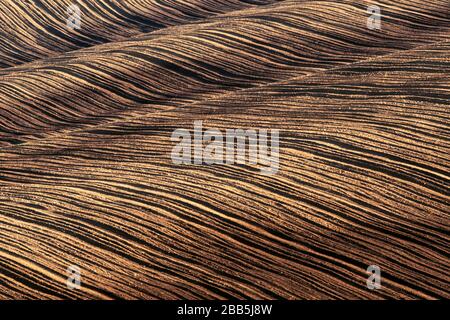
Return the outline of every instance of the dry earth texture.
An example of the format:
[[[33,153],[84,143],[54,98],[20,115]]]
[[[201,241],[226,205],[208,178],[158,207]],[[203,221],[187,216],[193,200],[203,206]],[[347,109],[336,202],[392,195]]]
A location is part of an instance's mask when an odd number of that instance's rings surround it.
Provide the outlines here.
[[[449,277],[450,183],[450,4],[448,0],[311,1],[305,0],[79,0],[83,21],[80,30],[67,28],[67,8],[73,0],[0,0],[0,267],[0,299],[122,298],[171,299],[259,298],[318,299],[450,298]],[[204,128],[280,129],[280,167],[276,175],[264,175],[252,164],[177,165],[172,162],[172,132],[178,128],[192,129],[196,120],[202,120]],[[378,265],[382,271],[382,289],[370,291],[366,285],[368,265]],[[82,269],[82,287],[76,291],[66,288],[67,269],[72,264]],[[382,10],[382,30],[369,30],[367,6],[377,4]]]

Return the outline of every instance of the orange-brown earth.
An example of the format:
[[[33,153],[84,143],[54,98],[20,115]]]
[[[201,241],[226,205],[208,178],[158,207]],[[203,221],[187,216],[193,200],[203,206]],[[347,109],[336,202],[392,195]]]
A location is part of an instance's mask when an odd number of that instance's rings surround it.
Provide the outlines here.
[[[318,299],[449,298],[450,68],[450,5],[448,0],[313,1],[303,0],[179,0],[78,1],[82,11],[81,30],[66,28],[68,0],[0,0],[0,22],[4,28],[0,36],[0,299],[116,298],[147,299],[257,298]],[[205,128],[280,130],[280,167],[276,175],[261,175],[258,166],[249,164],[177,165],[172,162],[172,132],[180,127],[190,130],[199,119]],[[382,30],[367,29],[367,7],[374,3],[382,8]],[[382,272],[382,289],[370,291],[366,286],[368,265],[378,265]],[[71,290],[66,285],[66,269],[75,264],[82,270],[82,288]]]

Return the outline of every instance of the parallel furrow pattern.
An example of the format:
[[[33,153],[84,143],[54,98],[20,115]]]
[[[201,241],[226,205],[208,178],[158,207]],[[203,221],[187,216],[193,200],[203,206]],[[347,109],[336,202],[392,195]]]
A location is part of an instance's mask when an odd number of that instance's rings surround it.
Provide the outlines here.
[[[450,192],[450,29],[448,1],[383,1],[383,30],[367,30],[366,1],[129,1],[85,2],[91,16],[86,22],[90,39],[80,44],[67,32],[67,42],[55,47],[50,40],[56,33],[41,31],[59,11],[42,10],[34,28],[10,24],[16,33],[44,33],[46,49],[32,42],[14,43],[9,40],[0,49],[0,127],[0,298],[149,298],[154,299],[247,298],[364,299],[397,298],[450,298],[449,277]],[[275,176],[261,176],[258,165],[173,165],[171,133],[178,128],[192,129],[195,120],[202,120],[206,129],[263,128],[280,130],[280,170]],[[66,289],[67,266],[78,265],[83,271],[83,287],[79,290]],[[374,263],[382,268],[382,290],[368,291],[366,268]],[[15,11],[24,21],[31,21],[14,1],[0,4],[0,12]],[[23,54],[10,55],[21,46]],[[51,1],[38,1],[44,9]],[[102,19],[110,23],[102,30]]]

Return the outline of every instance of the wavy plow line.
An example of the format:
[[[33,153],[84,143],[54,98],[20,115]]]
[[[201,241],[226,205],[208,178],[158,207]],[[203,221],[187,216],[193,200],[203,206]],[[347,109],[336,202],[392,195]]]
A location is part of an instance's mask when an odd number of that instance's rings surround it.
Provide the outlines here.
[[[283,1],[268,8],[251,10],[249,14],[211,23],[199,24],[183,33],[180,29],[173,33],[134,41],[117,42],[75,52],[0,72],[0,113],[1,139],[3,145],[16,144],[50,134],[131,115],[159,111],[181,103],[190,103],[216,95],[287,79],[300,75],[307,75],[330,68],[436,41],[449,39],[448,27],[437,27],[431,35],[429,30],[418,31],[414,15],[402,17],[384,26],[382,39],[376,32],[370,32],[366,27],[366,13],[355,4],[331,4],[327,2],[309,2]],[[440,19],[436,13],[436,20],[428,22],[439,24]],[[398,26],[400,21],[406,26],[401,30]],[[83,100],[73,99],[81,95]],[[353,21],[356,28],[347,21]]]
[[[1,0],[0,5],[0,20],[5,32],[0,35],[0,68],[6,68],[37,60],[54,56],[67,52],[104,43],[113,42],[168,27],[196,22],[215,15],[228,13],[237,10],[274,3],[277,0],[193,0],[179,1],[165,0],[161,1],[149,0],[107,0],[103,1],[85,0],[81,1],[65,0],[25,0],[21,1],[9,0]],[[69,6],[77,4],[81,11],[82,29],[70,29],[67,24]]]
[[[282,1],[265,6],[256,6],[123,39],[29,62],[0,71],[0,121],[2,145],[0,158],[0,297],[30,299],[98,298],[155,299],[281,298],[294,299],[424,299],[449,298],[449,211],[450,36],[446,1],[380,1],[387,17],[380,32],[366,30],[366,1]],[[203,120],[206,128],[268,128],[281,130],[280,171],[276,176],[260,176],[258,166],[244,165],[178,166],[171,163],[171,133],[178,128],[192,129],[194,120]],[[366,267],[372,263],[382,267],[383,290],[366,290]],[[68,290],[65,283],[67,265],[79,265],[84,272],[81,290]],[[207,7],[219,1],[199,1]]]

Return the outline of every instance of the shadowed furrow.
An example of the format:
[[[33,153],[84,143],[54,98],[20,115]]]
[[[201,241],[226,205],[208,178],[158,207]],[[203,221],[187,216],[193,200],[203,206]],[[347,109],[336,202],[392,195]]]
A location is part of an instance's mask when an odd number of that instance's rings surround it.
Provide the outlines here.
[[[35,19],[25,13],[24,3],[0,1],[0,11],[11,29],[0,49],[0,108],[0,299],[184,299],[389,299],[426,299],[449,298],[450,164],[450,30],[448,1],[378,1],[384,13],[382,30],[367,29],[367,1],[149,1],[83,1],[85,29],[68,32],[61,23],[67,1],[33,1]],[[202,121],[203,127],[224,133],[228,129],[280,130],[279,167],[274,175],[261,174],[262,163],[180,164],[173,161],[173,133],[182,128],[192,133],[197,121]],[[382,269],[382,290],[367,289],[367,266],[376,265]],[[82,269],[82,286],[77,290],[68,290],[66,269],[73,264]],[[13,42],[14,32],[24,35]]]
[[[272,4],[277,0],[162,0],[157,1],[153,0],[85,0],[81,1],[65,0],[0,0],[0,20],[4,32],[0,34],[0,68],[9,67],[36,60],[57,55],[66,52],[103,43],[112,42],[170,26],[195,22],[208,17],[254,6]],[[67,21],[74,14],[68,8],[76,4],[80,10],[82,29],[71,28]]]
[[[435,31],[417,29],[416,14],[401,13],[397,8],[389,9],[387,13],[392,17],[381,32],[367,30],[366,25],[366,12],[355,4],[339,4],[316,2],[299,3],[295,1],[283,1],[269,8],[246,10],[240,15],[227,19],[214,18],[212,22],[199,23],[193,27],[181,27],[172,32],[165,30],[163,34],[151,34],[149,38],[102,45],[0,72],[0,93],[2,97],[0,104],[0,138],[3,145],[16,144],[60,131],[65,131],[126,117],[158,111],[232,91],[308,74],[376,56],[414,47],[424,43],[449,39],[449,26],[432,26],[441,24],[437,9],[432,8],[425,22]]]
[[[74,132],[69,135],[33,141],[2,153],[1,170],[2,174],[1,213],[8,223],[1,239],[7,239],[9,234],[31,243],[23,249],[13,245],[7,252],[15,252],[34,267],[41,264],[53,272],[52,284],[45,287],[54,297],[66,297],[68,293],[57,278],[67,264],[75,263],[88,271],[85,281],[90,285],[78,295],[94,297],[87,289],[96,288],[95,296],[108,291],[108,296],[176,298],[216,297],[289,298],[426,298],[449,297],[448,285],[448,182],[449,114],[449,43],[445,42],[304,77],[235,93],[170,110]],[[170,132],[177,128],[192,128],[193,121],[202,119],[206,128],[279,128],[283,137],[280,153],[281,168],[278,175],[270,177],[259,176],[249,165],[173,166],[170,157],[171,147]],[[365,287],[365,267],[371,263],[383,266],[383,291],[368,291]],[[104,272],[124,282],[110,282]],[[19,271],[27,275],[27,264],[22,263]],[[432,81],[433,88],[423,88],[425,81]],[[30,246],[37,248],[31,253],[24,250]],[[42,270],[31,275],[45,277]],[[56,245],[48,246],[47,236]],[[57,247],[64,247],[64,258]],[[19,225],[29,232],[19,232]]]

